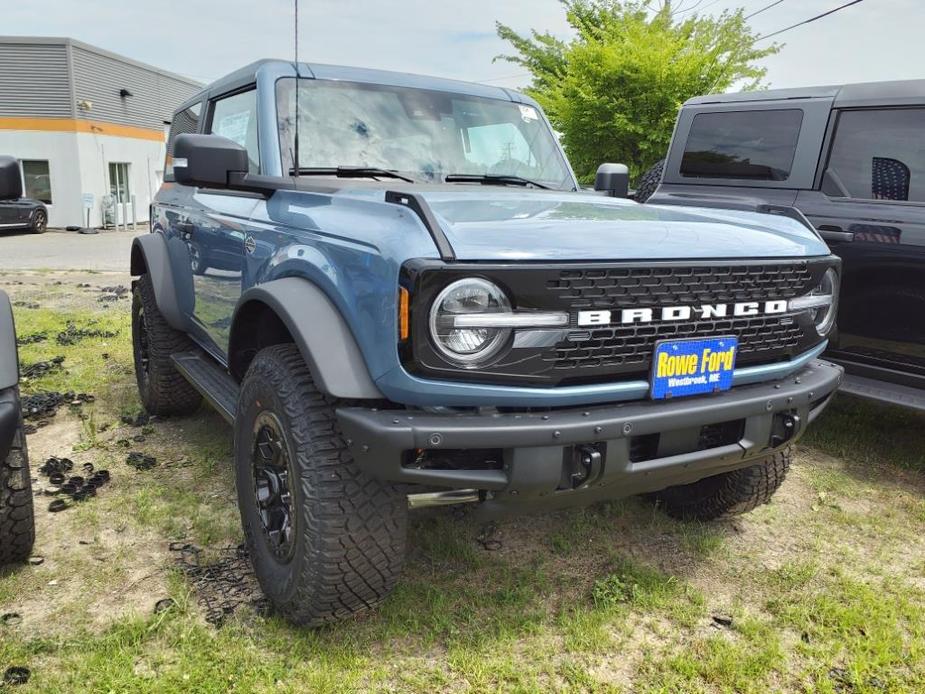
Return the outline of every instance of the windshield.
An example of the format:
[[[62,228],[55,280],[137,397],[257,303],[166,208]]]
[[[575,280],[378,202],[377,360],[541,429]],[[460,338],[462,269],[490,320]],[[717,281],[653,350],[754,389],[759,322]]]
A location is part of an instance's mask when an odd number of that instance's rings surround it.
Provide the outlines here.
[[[521,177],[552,188],[573,189],[573,182],[553,135],[540,113],[533,106],[460,94],[399,87],[302,78],[298,83],[299,137],[299,170],[324,169],[340,167],[366,167],[398,171],[421,182],[441,182],[448,175],[459,174]],[[295,78],[280,79],[277,90],[281,152],[284,172],[293,169],[295,121]]]

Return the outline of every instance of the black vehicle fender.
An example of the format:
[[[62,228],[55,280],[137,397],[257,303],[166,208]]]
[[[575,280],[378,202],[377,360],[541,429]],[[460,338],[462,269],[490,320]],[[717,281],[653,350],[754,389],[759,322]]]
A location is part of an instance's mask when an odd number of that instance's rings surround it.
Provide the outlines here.
[[[8,295],[0,289],[0,390],[15,387],[18,383],[19,373],[15,326],[13,318],[12,307]]]
[[[180,254],[168,252],[168,242],[162,233],[157,232],[134,238],[132,246],[130,268],[132,276],[139,276],[146,273],[150,276],[154,289],[157,306],[167,323],[176,330],[186,331],[185,314],[190,312],[191,306],[186,306],[193,301],[193,288],[190,278],[187,287],[178,287],[176,279],[190,273],[174,272],[174,266],[177,257],[181,258],[188,255],[188,250],[180,239],[172,239],[183,247]]]
[[[316,386],[323,392],[333,397],[347,399],[385,399],[371,378],[366,363],[351,329],[335,305],[317,285],[305,278],[287,277],[260,284],[245,291],[240,298],[233,316],[228,350],[230,371],[235,378],[242,379],[250,360],[259,349],[274,343],[274,337],[270,331],[255,337],[255,333],[264,333],[253,324],[253,316],[264,315],[267,309],[279,319],[298,348],[309,369]]]

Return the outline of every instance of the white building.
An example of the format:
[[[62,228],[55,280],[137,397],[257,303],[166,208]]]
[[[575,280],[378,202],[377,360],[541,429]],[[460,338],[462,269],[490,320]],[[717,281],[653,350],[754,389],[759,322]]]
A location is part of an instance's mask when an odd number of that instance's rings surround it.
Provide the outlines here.
[[[128,220],[147,221],[149,204],[162,182],[167,124],[175,107],[202,88],[199,83],[68,38],[0,37],[0,154],[12,155],[22,161],[25,195],[45,201],[49,211],[49,227],[86,226],[96,226],[122,220],[124,202]]]

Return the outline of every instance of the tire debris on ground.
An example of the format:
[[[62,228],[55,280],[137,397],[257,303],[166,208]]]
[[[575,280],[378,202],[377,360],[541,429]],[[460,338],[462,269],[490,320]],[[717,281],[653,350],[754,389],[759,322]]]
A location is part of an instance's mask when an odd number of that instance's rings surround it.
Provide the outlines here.
[[[41,427],[47,424],[47,419],[56,415],[60,407],[64,405],[78,406],[94,402],[95,397],[89,394],[70,391],[63,393],[56,391],[43,391],[21,398],[21,408],[24,420],[39,420],[35,426]]]
[[[58,333],[56,340],[57,344],[64,346],[69,346],[77,344],[81,340],[89,338],[113,338],[118,336],[118,332],[89,328],[79,328],[72,322],[68,322],[65,330]]]
[[[80,475],[69,475],[73,470],[73,462],[68,458],[59,458],[54,456],[49,458],[39,468],[39,472],[47,477],[49,485],[41,493],[57,497],[49,504],[48,511],[54,513],[60,512],[70,508],[67,498],[72,502],[82,502],[96,496],[98,491],[110,482],[111,478],[108,470],[95,470],[91,463],[83,464],[82,469],[87,477]]]
[[[174,542],[169,545],[170,551],[177,553],[176,565],[191,583],[206,622],[218,628],[242,607],[249,607],[261,616],[269,613],[269,603],[258,586],[245,545],[229,546],[208,552],[210,556],[217,553],[217,558],[205,563],[203,550],[190,543]]]
[[[137,451],[132,451],[127,455],[126,463],[138,471],[144,471],[152,469],[158,465],[157,459],[153,456],[147,455]]]
[[[53,373],[61,371],[63,368],[64,356],[56,356],[49,360],[36,362],[31,364],[22,366],[20,372],[21,378],[26,380],[38,378]]]

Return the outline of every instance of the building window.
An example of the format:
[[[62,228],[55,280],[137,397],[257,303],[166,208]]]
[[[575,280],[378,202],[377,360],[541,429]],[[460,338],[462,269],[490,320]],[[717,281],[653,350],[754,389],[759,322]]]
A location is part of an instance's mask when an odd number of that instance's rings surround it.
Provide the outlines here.
[[[47,204],[52,204],[49,167],[49,162],[46,160],[22,160],[22,166],[25,197],[35,199]]]
[[[683,177],[743,179],[766,181],[785,181],[789,176],[801,127],[803,111],[798,109],[704,113],[694,116],[680,169]]]
[[[833,145],[822,189],[828,196],[864,199],[882,199],[900,201],[925,202],[925,147],[921,143],[921,135],[925,127],[925,108],[877,109],[842,112],[838,119]]]
[[[259,173],[259,164],[256,89],[251,89],[217,100],[212,107],[211,133],[225,137],[235,142],[247,150],[249,159],[249,172],[254,173]]]
[[[120,163],[110,162],[109,167],[110,193],[113,199],[114,203],[118,204],[131,202],[131,188],[129,182],[129,173],[130,165],[127,163]]]

